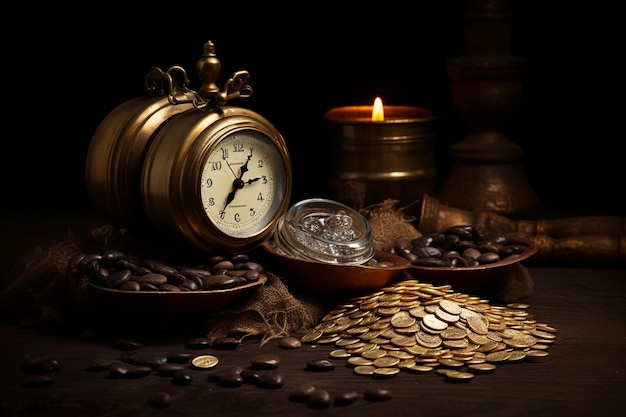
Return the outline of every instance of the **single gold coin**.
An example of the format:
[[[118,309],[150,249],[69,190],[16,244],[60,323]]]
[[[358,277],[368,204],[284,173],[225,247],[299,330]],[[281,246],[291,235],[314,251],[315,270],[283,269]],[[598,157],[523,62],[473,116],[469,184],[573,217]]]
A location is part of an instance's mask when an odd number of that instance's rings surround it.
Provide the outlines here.
[[[191,362],[192,366],[198,369],[208,369],[216,366],[219,361],[218,358],[212,355],[201,355],[193,358]]]
[[[476,315],[472,315],[467,318],[467,323],[468,325],[475,333],[485,335],[488,333],[488,329],[487,325],[480,316]]]
[[[525,359],[527,353],[523,350],[513,350],[507,362],[511,363],[515,363],[520,362]]]
[[[454,340],[459,340],[464,338],[467,337],[468,332],[467,329],[458,327],[450,326],[442,331],[439,336],[443,338],[443,339]]]
[[[435,332],[440,332],[446,329],[449,325],[445,322],[436,317],[436,315],[431,313],[424,316],[421,323],[429,329]],[[486,334],[486,327],[485,332]]]
[[[466,364],[462,361],[458,361],[458,360],[442,358],[443,359],[439,359],[439,364],[444,367],[450,369],[459,369],[461,368]]]
[[[374,358],[373,364],[375,367],[380,368],[393,367],[397,365],[400,361],[400,359],[389,356],[384,356],[386,357],[382,357],[375,359]]]
[[[454,370],[450,370],[445,373],[445,377],[447,381],[454,382],[468,382],[474,378],[474,374],[467,372],[460,371]]]
[[[431,366],[415,364],[415,365],[410,366],[403,368],[405,370],[412,373],[427,373],[433,371],[434,368],[435,370],[435,366]]]
[[[306,334],[301,337],[301,342],[306,343],[311,343],[317,340],[323,335],[323,331],[318,329],[316,329]]]
[[[411,316],[407,311],[400,311],[392,316],[391,321],[392,326],[399,328],[405,328],[414,325],[416,321],[415,317]]]
[[[548,356],[548,352],[545,350],[530,350],[526,352],[526,361],[531,362],[544,362],[546,361]]]
[[[383,367],[381,368],[376,368],[373,373],[373,376],[379,378],[387,378],[392,377],[396,375],[400,372],[400,369],[395,367]]]
[[[351,355],[347,350],[343,349],[336,349],[332,351],[331,351],[329,355],[330,357],[335,358],[346,358],[351,356]]]
[[[494,363],[502,363],[508,360],[512,354],[511,351],[510,351],[500,350],[502,351],[491,352],[493,353],[488,353],[485,358],[487,362]]]
[[[373,365],[373,361],[360,356],[351,356],[347,361],[349,365],[354,366],[370,365],[369,366]]]
[[[488,373],[492,372],[496,369],[496,365],[489,363],[484,362],[486,363],[477,363],[469,364],[467,367],[469,371],[476,373]]]
[[[381,358],[387,355],[387,351],[383,349],[371,349],[373,350],[366,351],[361,353],[361,356],[367,359],[373,360]]]
[[[359,365],[354,368],[354,373],[361,375],[373,375],[373,374],[376,369],[374,366],[368,365]]]
[[[453,301],[447,299],[444,299],[440,300],[439,305],[442,309],[449,313],[453,315],[460,315],[462,310],[461,311],[461,307],[458,304]]]

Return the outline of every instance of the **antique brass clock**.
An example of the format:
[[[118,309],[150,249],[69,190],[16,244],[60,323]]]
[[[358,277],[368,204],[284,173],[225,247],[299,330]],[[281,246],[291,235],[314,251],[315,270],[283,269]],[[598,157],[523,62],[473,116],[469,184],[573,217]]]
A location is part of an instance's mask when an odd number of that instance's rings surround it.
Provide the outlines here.
[[[197,64],[197,70],[203,85],[197,92],[187,88],[188,80],[182,67],[172,67],[166,73],[153,67],[146,78],[146,86],[154,97],[124,103],[107,116],[94,135],[87,154],[86,177],[90,196],[105,219],[122,227],[144,231],[148,229],[172,241],[182,240],[207,253],[231,253],[248,251],[258,246],[272,235],[278,220],[288,209],[291,195],[292,175],[290,156],[284,139],[278,130],[263,116],[246,108],[225,105],[230,99],[250,96],[253,90],[246,84],[249,78],[247,70],[234,73],[221,91],[215,84],[221,65],[214,52],[214,44],[210,41],[204,45],[204,52]],[[182,82],[177,81],[176,76],[182,76]]]

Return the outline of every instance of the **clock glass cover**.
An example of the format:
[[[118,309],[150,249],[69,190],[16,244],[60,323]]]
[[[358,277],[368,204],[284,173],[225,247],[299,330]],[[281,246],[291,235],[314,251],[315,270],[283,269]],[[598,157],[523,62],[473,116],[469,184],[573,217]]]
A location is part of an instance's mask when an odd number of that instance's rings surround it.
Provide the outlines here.
[[[216,228],[228,236],[240,238],[256,234],[268,227],[283,202],[287,174],[280,151],[270,137],[262,132],[252,129],[245,129],[229,133],[210,150],[202,169],[200,191],[202,204],[207,216]]]

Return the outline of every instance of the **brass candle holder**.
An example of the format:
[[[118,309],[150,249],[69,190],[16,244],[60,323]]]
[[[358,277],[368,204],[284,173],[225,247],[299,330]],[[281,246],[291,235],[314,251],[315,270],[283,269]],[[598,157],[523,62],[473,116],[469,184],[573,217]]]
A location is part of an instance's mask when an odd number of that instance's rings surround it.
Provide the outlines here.
[[[453,145],[450,153],[451,163],[448,174],[438,191],[438,197],[445,204],[469,210],[488,210],[507,215],[520,216],[539,208],[540,202],[527,181],[523,165],[524,152],[521,146],[509,140],[505,132],[510,130],[523,97],[522,74],[526,60],[509,54],[510,24],[511,10],[508,0],[468,0],[465,5],[465,29],[464,34],[466,49],[462,56],[448,60],[448,72],[451,78],[452,100],[465,123],[468,134],[462,141]]]
[[[434,143],[434,124],[435,116],[429,109],[409,106],[383,106],[384,117],[374,115],[375,106],[362,105],[332,108],[326,112],[325,119],[328,123],[332,146],[329,185],[332,198],[358,210],[389,198],[399,200],[402,205],[407,206],[420,199],[426,193],[434,193],[436,186],[436,177]]]

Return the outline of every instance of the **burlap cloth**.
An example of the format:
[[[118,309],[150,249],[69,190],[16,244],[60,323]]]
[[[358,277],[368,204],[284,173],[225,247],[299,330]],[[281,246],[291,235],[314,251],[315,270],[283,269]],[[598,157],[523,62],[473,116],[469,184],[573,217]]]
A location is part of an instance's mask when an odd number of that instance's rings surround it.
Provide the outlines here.
[[[0,291],[0,315],[4,320],[15,321],[35,320],[44,325],[79,330],[111,326],[119,329],[119,318],[114,318],[93,302],[89,295],[87,278],[76,272],[72,260],[81,253],[101,253],[108,249],[127,250],[129,246],[145,245],[144,250],[154,251],[160,256],[165,253],[162,247],[154,247],[153,241],[147,242],[130,238],[126,231],[103,225],[92,230],[90,236],[56,242],[45,248],[37,248],[33,253],[16,263],[13,273],[16,278],[9,286]],[[170,325],[178,329],[184,328],[203,333],[211,340],[221,337],[258,337],[263,344],[270,340],[308,330],[317,324],[336,300],[315,298],[289,287],[289,277],[282,277],[266,269],[267,281],[250,295],[234,301],[217,312],[185,319],[183,327],[180,321],[148,323],[143,318],[123,317],[123,324],[134,326],[138,323],[145,329]],[[376,249],[387,250],[397,242],[419,236],[420,232],[412,226],[413,219],[404,215],[396,200],[387,200],[379,204],[360,210],[372,227]],[[513,300],[529,295],[532,291],[532,280],[521,266],[518,274],[514,274],[500,290],[499,299]],[[412,278],[407,272],[398,279]]]

